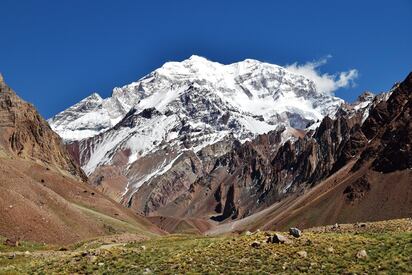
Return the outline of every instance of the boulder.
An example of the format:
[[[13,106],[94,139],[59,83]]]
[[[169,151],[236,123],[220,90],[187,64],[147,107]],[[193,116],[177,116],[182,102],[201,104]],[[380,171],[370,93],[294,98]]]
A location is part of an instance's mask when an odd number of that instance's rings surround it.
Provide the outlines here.
[[[359,228],[365,228],[366,227],[366,223],[358,223],[355,225]]]
[[[297,228],[290,228],[289,230],[289,234],[295,237],[296,238],[297,238],[301,237],[302,233],[301,230],[300,230]]]
[[[20,244],[18,239],[6,239],[3,243],[4,245],[12,247],[18,247],[19,245]]]
[[[284,243],[288,243],[290,242],[289,239],[280,234],[276,233],[272,236],[269,236],[267,240],[268,243],[278,243],[282,244]]]
[[[356,257],[359,259],[364,259],[368,257],[366,250],[361,250],[357,252]]]
[[[259,243],[261,242],[255,241],[251,243],[251,247],[255,248],[259,248],[261,244]]]
[[[336,230],[340,228],[340,225],[337,223],[335,223],[331,228],[332,230]]]
[[[300,257],[305,258],[307,258],[307,252],[305,251],[298,251],[297,253]]]

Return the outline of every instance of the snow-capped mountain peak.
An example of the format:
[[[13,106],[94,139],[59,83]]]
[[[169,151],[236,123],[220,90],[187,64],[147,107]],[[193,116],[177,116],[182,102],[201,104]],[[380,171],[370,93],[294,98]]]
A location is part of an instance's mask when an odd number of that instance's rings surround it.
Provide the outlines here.
[[[95,93],[49,120],[52,127],[67,141],[80,140],[100,133],[112,127],[123,118],[132,107],[142,110],[148,108],[167,109],[169,103],[177,100],[188,87],[197,87],[201,89],[191,89],[195,92],[206,90],[215,98],[241,113],[263,117],[268,120],[268,124],[274,125],[280,122],[302,129],[308,121],[321,119],[324,115],[332,113],[342,101],[337,98],[325,95],[317,91],[313,82],[305,77],[291,73],[280,66],[249,59],[236,63],[225,65],[210,61],[203,57],[194,55],[181,62],[167,62],[161,67],[137,81],[119,88],[114,88],[111,98],[103,99]],[[292,113],[294,118],[287,122],[287,117]],[[296,119],[296,114],[303,119]]]
[[[183,152],[188,150],[197,152],[206,146],[230,136],[242,141],[273,130],[294,128],[303,129],[327,115],[332,116],[344,101],[316,90],[314,82],[301,75],[294,74],[280,66],[249,59],[236,63],[225,65],[195,55],[181,62],[169,62],[135,82],[114,89],[111,97],[103,99],[95,93],[49,120],[53,129],[61,135],[67,142],[78,141],[81,164],[87,174],[91,174],[99,167],[121,164],[122,174],[127,176],[128,182],[125,193],[137,188],[168,167]],[[133,164],[149,160],[152,165],[143,172],[141,164]],[[293,131],[286,130],[282,136],[285,140],[293,137]],[[166,155],[158,152],[171,152]]]

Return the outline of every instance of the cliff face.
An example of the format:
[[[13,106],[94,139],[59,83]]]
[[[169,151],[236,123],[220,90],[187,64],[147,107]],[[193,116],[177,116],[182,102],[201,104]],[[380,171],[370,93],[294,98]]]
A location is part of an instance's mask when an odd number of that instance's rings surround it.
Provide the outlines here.
[[[87,178],[79,166],[75,163],[58,135],[54,133],[48,124],[39,114],[33,106],[19,98],[16,94],[4,81],[2,77],[0,79],[0,144],[7,153],[26,159],[40,161],[46,164],[68,172],[74,176],[86,181]]]
[[[362,163],[372,161],[372,168],[373,170],[385,173],[412,168],[412,72],[405,80],[394,88],[392,93],[388,100],[380,102],[370,113],[369,117],[362,126],[362,131],[370,141],[368,146],[361,156],[358,162],[358,166]]]

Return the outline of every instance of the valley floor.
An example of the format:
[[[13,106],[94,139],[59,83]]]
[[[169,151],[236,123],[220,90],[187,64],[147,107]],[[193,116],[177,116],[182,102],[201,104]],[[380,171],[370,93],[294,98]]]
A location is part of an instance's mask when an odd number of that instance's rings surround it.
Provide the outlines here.
[[[291,273],[340,273],[375,273],[412,274],[412,219],[401,219],[382,222],[319,227],[305,230],[299,239],[283,233],[291,242],[283,244],[267,243],[268,234],[273,236],[274,232],[260,232],[213,237],[186,235],[172,235],[145,240],[131,234],[109,236],[79,243],[68,247],[53,247],[44,245],[25,243],[15,248],[0,244],[0,274],[11,274],[31,273],[40,274],[48,273],[71,274],[75,273],[118,274],[192,274],[206,273],[217,274],[239,273],[260,274]]]

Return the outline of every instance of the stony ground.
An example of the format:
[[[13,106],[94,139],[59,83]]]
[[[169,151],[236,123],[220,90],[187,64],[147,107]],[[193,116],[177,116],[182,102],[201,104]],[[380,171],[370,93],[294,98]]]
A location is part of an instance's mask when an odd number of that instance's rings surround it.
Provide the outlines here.
[[[46,274],[52,273],[67,274],[84,273],[107,274],[191,274],[208,273],[213,274],[243,273],[253,274],[298,273],[325,274],[336,273],[343,274],[375,273],[412,274],[412,220],[406,219],[375,223],[340,225],[315,228],[303,231],[302,237],[296,238],[285,233],[280,233],[289,240],[284,244],[267,243],[268,236],[273,236],[274,232],[247,232],[241,235],[212,237],[181,235],[175,235],[147,240],[142,240],[131,234],[107,237],[80,243],[67,247],[52,247],[44,245],[25,243],[16,248],[0,245],[0,274],[19,274],[23,273]]]

